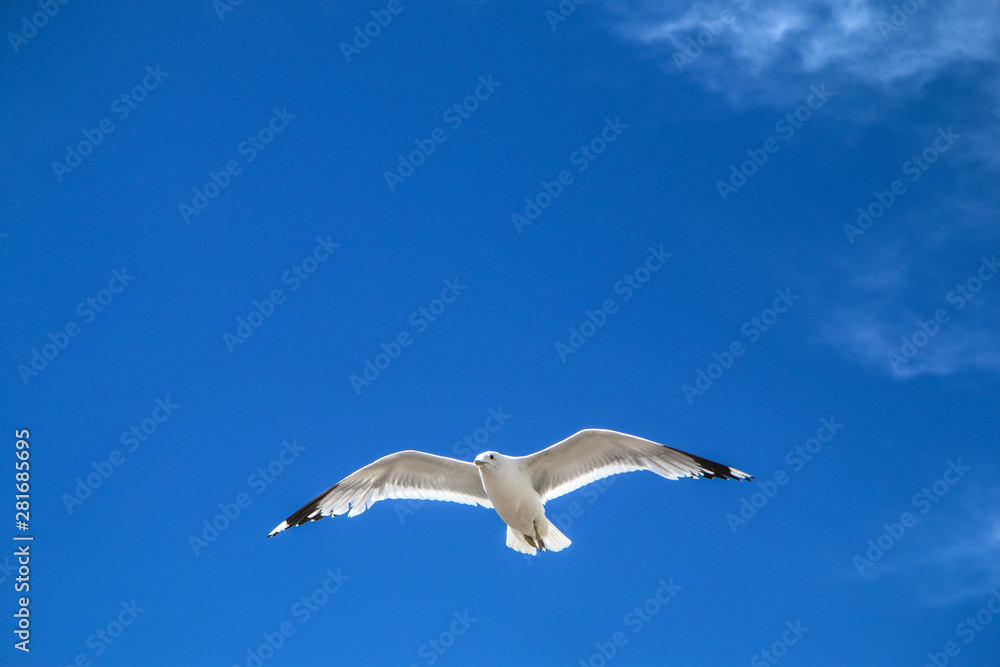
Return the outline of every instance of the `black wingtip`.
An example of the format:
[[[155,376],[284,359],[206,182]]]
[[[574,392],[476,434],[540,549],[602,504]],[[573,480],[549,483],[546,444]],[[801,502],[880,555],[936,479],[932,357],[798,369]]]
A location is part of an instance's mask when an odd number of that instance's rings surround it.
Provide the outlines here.
[[[691,455],[702,469],[702,475],[707,478],[714,479],[726,479],[752,481],[753,476],[740,472],[740,475],[734,474],[733,469],[728,466],[694,455]]]
[[[285,521],[289,528],[302,525],[310,521],[314,521],[323,518],[323,515],[310,516],[318,509],[323,499],[332,491],[338,487],[338,483],[318,495],[291,515]]]

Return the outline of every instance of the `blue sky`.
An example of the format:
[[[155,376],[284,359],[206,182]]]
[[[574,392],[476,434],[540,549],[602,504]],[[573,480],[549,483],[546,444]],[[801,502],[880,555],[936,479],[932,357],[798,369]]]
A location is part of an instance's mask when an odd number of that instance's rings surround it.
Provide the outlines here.
[[[5,665],[194,665],[774,665],[996,664],[1000,649],[1000,493],[997,488],[999,268],[996,2],[585,2],[375,2],[364,5],[180,2],[140,6],[44,1],[4,4],[2,173],[4,484],[8,545],[0,553]],[[618,476],[551,502],[546,511],[573,541],[571,549],[530,559],[504,547],[504,525],[492,511],[445,503],[380,502],[360,517],[326,519],[265,540],[268,531],[314,495],[377,457],[405,448],[469,459],[482,448],[527,455],[589,426],[625,431],[737,467],[758,481],[664,480],[646,472]],[[30,654],[14,649],[13,614],[19,608],[14,535],[30,534]],[[19,429],[30,431],[30,529],[16,530],[13,480]]]

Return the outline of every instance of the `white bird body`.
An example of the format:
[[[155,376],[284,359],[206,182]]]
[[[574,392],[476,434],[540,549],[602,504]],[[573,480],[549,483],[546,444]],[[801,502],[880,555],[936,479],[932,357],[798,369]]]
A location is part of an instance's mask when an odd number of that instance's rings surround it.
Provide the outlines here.
[[[351,516],[363,513],[372,503],[386,498],[443,500],[492,508],[507,525],[507,546],[518,551],[534,555],[538,550],[559,551],[572,544],[545,516],[544,506],[546,502],[609,475],[638,470],[649,470],[665,478],[696,477],[748,480],[753,477],[736,469],[641,438],[609,430],[587,429],[535,454],[519,457],[504,456],[496,452],[482,452],[472,463],[410,450],[388,455],[350,475],[313,499],[272,530],[268,537],[305,522],[346,513]]]
[[[544,507],[538,495],[531,486],[530,479],[519,467],[516,459],[494,453],[496,464],[490,468],[477,462],[484,489],[496,512],[505,523],[515,529],[527,534],[533,534],[534,522],[544,516]]]
[[[534,486],[524,457],[507,457],[495,452],[484,452],[473,461],[478,467],[484,489],[495,511],[508,526],[507,545],[515,550],[535,555],[537,547],[557,552],[572,543],[546,518],[541,498]]]

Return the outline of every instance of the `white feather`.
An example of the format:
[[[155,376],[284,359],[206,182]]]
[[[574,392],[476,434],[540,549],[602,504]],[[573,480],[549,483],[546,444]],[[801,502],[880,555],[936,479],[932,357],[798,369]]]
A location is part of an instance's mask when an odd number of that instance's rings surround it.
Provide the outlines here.
[[[346,514],[351,517],[361,514],[377,501],[389,499],[441,500],[492,508],[475,465],[471,463],[416,451],[402,451],[383,457],[350,475],[305,505],[276,527],[268,536],[272,536],[292,526],[323,517]]]
[[[541,451],[522,458],[522,465],[531,476],[533,484],[543,503],[571,492],[585,485],[611,475],[638,470],[648,470],[668,479],[705,476],[738,479],[751,479],[750,475],[703,458],[638,437],[610,430],[587,429]]]

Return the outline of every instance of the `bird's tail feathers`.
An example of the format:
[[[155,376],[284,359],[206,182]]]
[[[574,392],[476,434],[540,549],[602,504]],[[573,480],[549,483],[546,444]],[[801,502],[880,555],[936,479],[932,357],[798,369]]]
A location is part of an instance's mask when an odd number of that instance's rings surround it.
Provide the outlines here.
[[[545,525],[536,522],[535,535],[525,535],[508,526],[506,541],[507,546],[519,552],[531,555],[536,555],[538,549],[555,552],[564,549],[572,544],[571,540],[567,537],[545,517]]]
[[[523,535],[507,526],[506,545],[513,550],[533,556],[537,554],[537,550],[533,545],[529,544]]]
[[[547,527],[547,531],[543,538],[546,550],[554,552],[560,551],[571,545],[572,541],[567,537],[550,521],[546,517]]]

